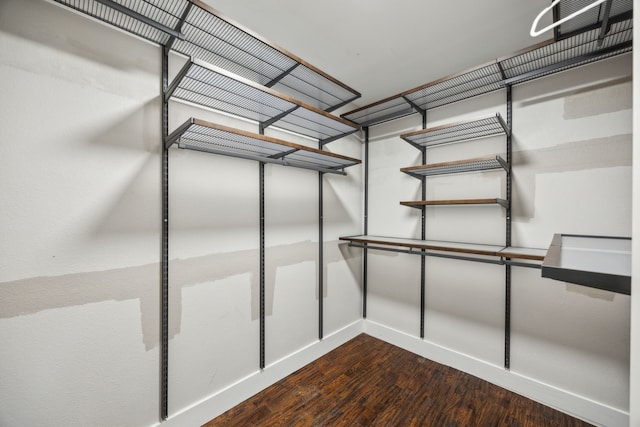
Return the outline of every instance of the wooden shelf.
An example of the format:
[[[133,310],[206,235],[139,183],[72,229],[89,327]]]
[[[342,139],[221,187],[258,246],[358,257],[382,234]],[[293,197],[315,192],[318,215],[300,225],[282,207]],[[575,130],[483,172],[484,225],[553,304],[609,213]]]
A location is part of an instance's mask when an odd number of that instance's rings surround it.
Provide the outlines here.
[[[422,250],[443,252],[504,258],[519,259],[533,261],[543,261],[546,251],[543,249],[508,247],[496,245],[489,245],[455,242],[435,241],[387,237],[363,235],[357,236],[350,236],[340,237],[341,240],[364,245],[373,249],[375,245],[379,245],[388,247],[405,248],[412,250]]]
[[[509,171],[509,166],[499,155],[491,156],[462,160],[428,164],[401,168],[401,171],[415,177],[421,178],[425,176],[471,172],[475,172],[502,168],[506,171]]]
[[[320,140],[324,144],[353,133],[360,129],[357,125],[271,89],[212,65],[196,59],[190,59],[183,67],[165,93],[165,99],[179,99],[273,126]]]
[[[402,139],[419,148],[428,147],[426,148],[449,144],[496,135],[509,135],[509,130],[507,125],[499,113],[491,116],[473,120],[446,124],[441,126],[433,127],[399,135]]]
[[[611,26],[606,35],[601,36],[600,26],[592,27],[570,35],[556,42],[552,39],[528,47],[515,53],[431,82],[342,114],[342,117],[364,126],[371,126],[397,119],[416,113],[417,109],[425,111],[476,96],[499,90],[508,85],[517,84],[631,51],[632,46],[633,19],[630,12],[621,14],[618,19],[610,20]]]
[[[482,199],[463,199],[441,200],[432,200],[410,201],[401,201],[400,205],[417,208],[422,208],[426,206],[469,205],[486,205],[497,204],[503,207],[507,208],[507,201],[500,198],[486,198]]]
[[[170,135],[164,143],[167,148],[176,143],[182,148],[270,163],[345,175],[344,168],[358,164],[360,160],[266,136],[252,133],[197,119],[191,118]]]
[[[200,0],[183,0],[163,1],[131,0],[124,2],[113,0],[86,1],[72,0],[54,0],[97,19],[164,46],[189,57],[201,59],[262,85],[270,87],[322,110],[331,111],[361,97],[360,93],[296,56],[230,19]]]

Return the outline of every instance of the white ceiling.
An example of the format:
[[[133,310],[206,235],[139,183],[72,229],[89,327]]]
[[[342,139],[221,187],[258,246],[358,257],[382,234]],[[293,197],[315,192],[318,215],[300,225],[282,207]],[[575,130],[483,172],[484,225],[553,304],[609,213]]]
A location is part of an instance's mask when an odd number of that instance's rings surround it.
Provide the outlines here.
[[[313,1],[297,0],[204,0],[210,5],[229,18],[252,30],[362,93],[362,97],[349,107],[356,108],[510,53],[552,37],[551,31],[532,39],[529,33],[533,20],[546,7],[550,5],[550,0],[398,0],[336,0]],[[549,15],[539,23],[545,26],[552,21]]]

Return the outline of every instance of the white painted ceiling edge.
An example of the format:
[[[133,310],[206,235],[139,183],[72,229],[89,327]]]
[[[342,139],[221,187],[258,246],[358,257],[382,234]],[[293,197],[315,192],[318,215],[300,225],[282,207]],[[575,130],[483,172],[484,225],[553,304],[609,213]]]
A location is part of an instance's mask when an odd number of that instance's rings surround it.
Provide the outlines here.
[[[328,0],[317,2],[295,0],[203,0],[215,9],[362,93],[362,97],[352,104],[353,108],[371,103],[442,77],[497,58],[553,37],[552,31],[533,38],[529,35],[532,23],[538,14],[550,4],[549,0],[450,0],[444,1],[424,0]],[[540,20],[540,27],[551,24],[551,13]]]

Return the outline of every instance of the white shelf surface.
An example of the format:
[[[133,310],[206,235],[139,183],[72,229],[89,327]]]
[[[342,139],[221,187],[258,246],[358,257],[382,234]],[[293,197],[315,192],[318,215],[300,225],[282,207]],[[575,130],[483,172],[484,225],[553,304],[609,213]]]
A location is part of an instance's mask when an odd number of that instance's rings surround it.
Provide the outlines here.
[[[553,279],[626,294],[630,294],[631,259],[631,239],[618,237],[569,235],[565,234],[555,234],[542,266],[542,276]]]
[[[508,247],[497,245],[492,245],[456,242],[424,240],[364,235],[352,236],[340,237],[341,240],[368,245],[376,245],[398,247],[402,247],[412,249],[462,253],[466,254],[518,259],[537,261],[543,261],[545,250],[541,249],[528,248]]]

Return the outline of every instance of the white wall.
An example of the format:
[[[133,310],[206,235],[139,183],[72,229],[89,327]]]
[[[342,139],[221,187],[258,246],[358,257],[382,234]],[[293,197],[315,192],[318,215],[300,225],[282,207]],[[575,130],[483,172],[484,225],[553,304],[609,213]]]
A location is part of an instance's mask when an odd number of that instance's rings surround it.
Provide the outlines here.
[[[85,426],[152,425],[159,421],[160,159],[160,48],[46,1],[3,0],[0,4],[0,115],[0,149],[1,215],[0,236],[0,424],[4,426],[47,425]],[[360,233],[362,212],[360,165],[348,170],[348,176],[325,176],[325,263],[318,267],[318,173],[272,165],[266,166],[266,361],[268,368],[260,374],[258,361],[259,259],[258,163],[171,148],[170,153],[170,223],[169,414],[175,425],[200,425],[248,393],[269,384],[306,361],[298,353],[314,358],[346,339],[339,333],[360,319],[361,253],[337,242],[340,235]],[[170,131],[192,115],[257,132],[257,125],[172,101],[170,108]],[[318,268],[325,268],[325,334],[330,344],[318,344]],[[355,136],[328,145],[328,150],[360,158],[361,144]],[[317,142],[268,129],[267,134],[316,147]],[[201,402],[211,403],[195,418],[177,416]],[[172,55],[170,65],[173,74],[184,60]],[[235,386],[243,392],[228,397]]]
[[[631,236],[631,162],[632,150],[631,55],[626,55],[513,87],[513,246],[547,248],[554,233],[568,233]],[[524,393],[524,384],[530,381],[581,399],[585,406],[595,405],[596,412],[565,406],[557,399],[546,402],[601,425],[618,425],[629,412],[629,341],[630,297],[540,278],[539,270],[512,267],[511,363],[512,387]],[[460,367],[458,355],[498,368],[503,365],[504,325],[504,266],[427,257],[425,343],[450,352],[442,361]],[[419,200],[419,181],[400,173],[400,167],[420,164],[419,152],[401,140],[397,135],[420,127],[420,119],[417,115],[371,128],[371,158],[369,235],[420,237],[420,211],[398,205],[401,200]],[[414,337],[419,335],[419,256],[370,251],[369,266],[368,323]],[[427,208],[427,239],[494,244],[504,244],[505,210],[496,206]],[[487,172],[428,178],[427,198],[506,197],[505,172]],[[505,116],[505,91],[483,96],[427,112],[428,127],[498,112]],[[428,163],[505,153],[504,136],[435,148],[427,152]]]

